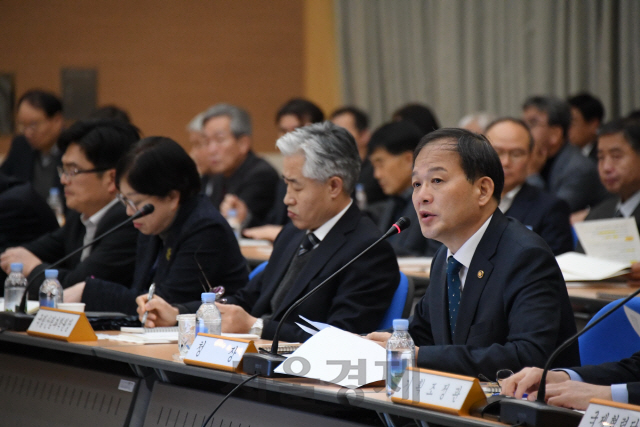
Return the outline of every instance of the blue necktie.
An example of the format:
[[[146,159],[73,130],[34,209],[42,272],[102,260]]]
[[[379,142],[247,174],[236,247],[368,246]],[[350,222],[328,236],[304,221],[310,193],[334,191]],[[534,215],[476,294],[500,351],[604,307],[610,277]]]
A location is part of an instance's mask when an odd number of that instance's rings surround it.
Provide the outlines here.
[[[461,283],[459,274],[462,264],[456,260],[453,256],[449,256],[447,264],[447,290],[449,314],[451,336],[453,340],[457,319],[461,296]]]
[[[313,249],[316,245],[320,243],[319,239],[312,233],[307,233],[303,239],[299,247],[297,255],[300,256],[308,252]]]

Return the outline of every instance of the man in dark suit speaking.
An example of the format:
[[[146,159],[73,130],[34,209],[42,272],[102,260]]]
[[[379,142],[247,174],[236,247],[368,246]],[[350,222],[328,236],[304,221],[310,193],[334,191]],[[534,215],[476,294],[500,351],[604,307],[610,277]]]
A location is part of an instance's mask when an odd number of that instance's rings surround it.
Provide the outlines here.
[[[433,259],[428,291],[416,307],[409,329],[417,347],[417,364],[421,367],[474,376],[481,374],[494,379],[498,369],[518,370],[527,365],[541,366],[557,346],[577,331],[563,278],[552,253],[542,239],[517,221],[504,216],[498,208],[504,177],[499,158],[485,137],[460,129],[440,129],[425,136],[416,149],[413,172],[413,200],[423,235],[444,243]],[[563,366],[580,364],[576,345],[564,353]],[[381,341],[388,339],[387,333],[373,333],[370,338]]]
[[[361,161],[353,137],[344,129],[328,122],[305,126],[283,136],[276,143],[283,156],[283,175],[287,190],[284,200],[291,223],[285,226],[275,240],[273,252],[266,268],[224,304],[218,304],[222,317],[222,331],[230,333],[254,333],[266,339],[272,339],[278,322],[293,303],[338,270],[380,237],[381,233],[370,219],[361,213],[351,196],[358,178]],[[390,303],[399,282],[398,266],[393,250],[388,242],[383,241],[348,267],[292,312],[279,334],[282,340],[293,342],[305,340],[310,336],[295,324],[301,315],[311,320],[323,322],[354,333],[364,333],[378,327]],[[157,326],[175,324],[177,312],[196,312],[200,302],[172,307],[156,296],[149,303],[143,295],[137,298],[138,314],[150,309],[149,319]]]

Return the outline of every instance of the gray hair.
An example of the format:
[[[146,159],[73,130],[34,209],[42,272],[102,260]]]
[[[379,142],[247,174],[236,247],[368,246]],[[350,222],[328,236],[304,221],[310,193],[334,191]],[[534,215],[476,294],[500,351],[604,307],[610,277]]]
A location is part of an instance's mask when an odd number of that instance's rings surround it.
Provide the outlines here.
[[[252,136],[252,127],[250,115],[245,110],[233,105],[221,103],[222,104],[217,104],[209,108],[204,114],[202,121],[202,127],[211,118],[222,116],[228,116],[230,119],[230,125],[231,131],[236,138],[245,135]]]
[[[487,112],[481,111],[479,112],[475,112],[464,116],[458,123],[457,127],[464,128],[475,120],[479,127],[486,131],[488,125],[495,120],[495,116]]]
[[[290,156],[298,154],[304,155],[305,161],[302,170],[303,176],[322,182],[326,181],[335,175],[343,180],[343,191],[349,195],[354,191],[361,167],[361,162],[355,141],[350,133],[344,129],[333,124],[328,121],[304,126],[284,135],[277,140],[276,146],[284,156]]]
[[[190,132],[201,132],[203,127],[203,119],[208,111],[209,110],[207,110],[198,114],[190,121],[186,127],[186,130]]]

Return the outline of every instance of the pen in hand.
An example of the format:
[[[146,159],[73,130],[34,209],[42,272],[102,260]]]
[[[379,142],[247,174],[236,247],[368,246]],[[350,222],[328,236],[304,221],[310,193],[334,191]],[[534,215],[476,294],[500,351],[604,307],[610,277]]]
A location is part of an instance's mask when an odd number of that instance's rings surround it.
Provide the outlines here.
[[[148,295],[147,298],[147,302],[148,302],[153,298],[155,291],[155,283],[152,283],[149,289]],[[141,322],[143,327],[145,326],[149,312],[145,311],[142,318]]]

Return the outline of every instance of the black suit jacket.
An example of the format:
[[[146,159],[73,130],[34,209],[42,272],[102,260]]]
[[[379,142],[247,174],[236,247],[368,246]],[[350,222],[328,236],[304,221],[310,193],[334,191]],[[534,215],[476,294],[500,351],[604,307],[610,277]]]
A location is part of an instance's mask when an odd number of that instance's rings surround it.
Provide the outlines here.
[[[64,288],[68,287],[82,281],[91,276],[105,277],[119,283],[127,283],[132,279],[134,266],[135,243],[138,232],[132,225],[128,224],[97,242],[93,245],[89,256],[81,262],[81,251],[56,268],[60,271],[58,278]],[[86,229],[82,223],[78,212],[70,210],[67,214],[65,226],[23,246],[44,261],[29,274],[29,280],[38,275],[37,283],[41,283],[44,279],[43,270],[49,268],[50,264],[56,261],[82,246]],[[125,212],[125,208],[119,203],[115,203],[105,214],[99,223],[94,237],[97,237],[128,218]],[[35,291],[39,288],[33,284]]]
[[[574,249],[570,220],[570,208],[565,201],[528,184],[524,183],[522,187],[515,197],[511,206],[505,214],[516,219],[542,237],[547,242],[555,256]]]
[[[550,355],[560,344],[576,332],[575,321],[563,277],[553,255],[544,241],[517,221],[506,217],[497,208],[471,260],[462,295],[455,333],[455,342],[451,340],[447,300],[446,267],[447,248],[443,245],[434,258],[431,269],[430,284],[426,294],[416,306],[415,313],[410,322],[410,333],[419,349],[418,366],[476,377],[481,373],[492,379],[498,369],[510,369],[515,372],[527,366],[543,366]],[[555,366],[580,365],[577,342],[557,358]]]
[[[18,135],[13,140],[9,151],[4,161],[0,167],[0,171],[7,175],[12,176],[22,181],[30,182],[33,180],[34,164],[39,157],[38,151],[31,146],[23,135]],[[63,187],[60,183],[57,173],[54,178],[54,185],[61,189],[60,194],[64,197]],[[61,166],[61,161],[62,153],[59,153],[55,159],[56,164]],[[46,198],[48,194],[41,194],[41,197]]]
[[[623,359],[618,362],[610,362],[597,365],[590,365],[581,367],[571,368],[581,376],[584,381],[592,384],[601,385],[622,384],[627,383],[627,387],[629,395],[629,403],[634,404],[640,404],[640,352],[636,352],[631,357]]]
[[[17,246],[35,239],[48,232],[54,231],[59,227],[54,214],[47,204],[34,190],[31,184],[6,175],[0,172],[0,253],[10,246]]]
[[[396,198],[390,198],[370,206],[367,210],[371,215],[381,232],[385,232],[397,221],[400,216],[409,218],[411,222],[409,227],[401,233],[392,236],[388,238],[389,243],[391,244],[397,256],[433,256],[442,244],[438,242],[424,237],[421,230],[416,211],[410,198],[407,201],[399,216],[395,215],[396,203],[395,205]]]
[[[305,340],[310,336],[293,323],[300,321],[299,314],[311,320],[323,322],[354,333],[365,333],[375,330],[379,325],[390,303],[399,282],[399,271],[396,258],[390,245],[383,241],[347,268],[290,314],[279,335],[282,340],[293,342]],[[381,234],[371,220],[363,215],[354,202],[318,246],[310,253],[312,257],[300,273],[280,306],[264,324],[262,338],[272,339],[278,322],[291,304],[315,287],[375,241]],[[287,224],[276,238],[272,255],[265,270],[254,277],[245,288],[229,299],[229,303],[238,304],[253,316],[260,317],[270,312],[270,300],[284,275],[306,231],[295,228],[292,224]]]
[[[226,179],[222,174],[208,175],[203,177],[202,187],[205,192],[209,187],[213,191],[208,195],[216,208],[218,208],[226,194],[233,194],[240,198],[247,206],[251,214],[251,219],[247,226],[252,226],[265,224],[265,217],[274,203],[276,188],[279,177],[275,169],[266,161],[260,158],[250,151],[245,160],[231,176]]]
[[[610,219],[614,218],[617,209],[617,205],[620,200],[619,196],[612,196],[602,202],[590,210],[589,213],[585,219],[585,221],[603,219]],[[638,205],[633,213],[633,217],[634,217],[639,230],[640,230],[640,205]],[[584,254],[584,250],[579,241],[575,250]]]
[[[200,300],[201,293],[205,291],[206,282],[198,266],[200,264],[211,287],[224,286],[226,290],[226,295],[232,295],[246,284],[248,272],[246,262],[241,253],[236,239],[227,222],[204,195],[199,195],[181,206],[175,219],[163,238],[153,235],[139,235],[135,260],[135,272],[133,281],[126,282],[126,286],[101,279],[91,279],[87,281],[82,298],[88,311],[116,311],[132,314],[136,312],[135,298],[147,291],[151,283],[156,282],[156,293],[170,303],[182,303],[194,300]]]

